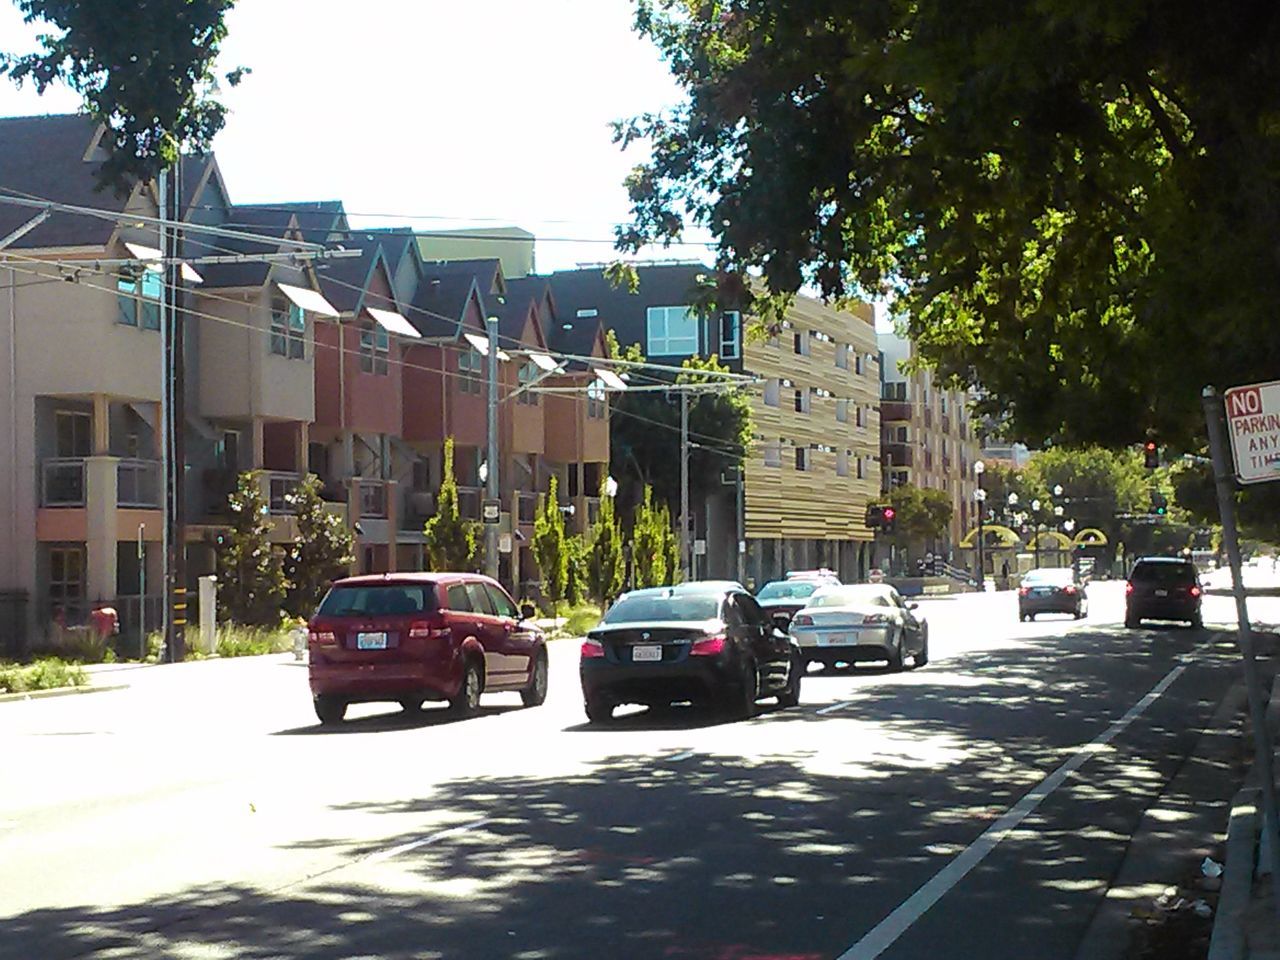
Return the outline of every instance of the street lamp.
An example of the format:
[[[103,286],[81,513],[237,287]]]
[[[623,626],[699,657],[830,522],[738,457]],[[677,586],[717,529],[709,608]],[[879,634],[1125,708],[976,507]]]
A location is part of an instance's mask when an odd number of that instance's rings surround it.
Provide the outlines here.
[[[974,463],[974,470],[977,486],[974,494],[978,512],[978,522],[977,526],[978,544],[977,559],[978,563],[977,584],[979,592],[985,592],[985,572],[983,522],[985,510],[986,491],[982,487],[982,476],[985,470],[985,465],[983,461],[979,460]]]
[[[1041,506],[1041,501],[1037,498],[1032,501],[1031,507],[1034,533],[1033,534],[1033,544],[1036,568],[1040,568],[1040,522],[1039,513]]]

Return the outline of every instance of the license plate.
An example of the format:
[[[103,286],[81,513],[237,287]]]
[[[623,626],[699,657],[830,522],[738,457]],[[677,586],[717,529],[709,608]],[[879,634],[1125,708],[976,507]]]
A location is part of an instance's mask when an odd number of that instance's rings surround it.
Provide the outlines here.
[[[387,634],[384,632],[375,632],[369,633],[361,632],[357,634],[357,649],[362,650],[377,650],[386,649],[387,645]]]
[[[1156,589],[1154,593],[1156,597],[1168,597],[1168,590],[1160,589]]]
[[[633,662],[657,662],[662,660],[662,647],[659,645],[640,645],[632,647],[632,658]]]
[[[824,634],[818,636],[818,646],[844,646],[853,643],[853,636],[848,634]]]

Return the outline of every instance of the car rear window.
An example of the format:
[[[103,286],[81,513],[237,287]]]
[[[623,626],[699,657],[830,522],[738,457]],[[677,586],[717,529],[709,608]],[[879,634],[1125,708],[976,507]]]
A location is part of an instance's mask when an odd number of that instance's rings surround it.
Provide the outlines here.
[[[1023,584],[1033,584],[1040,583],[1050,585],[1072,584],[1074,578],[1073,571],[1068,568],[1060,568],[1056,569],[1039,569],[1030,571],[1022,577]]]
[[[1135,565],[1130,578],[1133,582],[1184,583],[1193,582],[1196,577],[1194,568],[1191,564],[1179,563],[1146,563],[1140,562]]]
[[[318,611],[318,615],[332,617],[363,617],[409,615],[434,611],[436,607],[434,584],[395,584],[385,584],[350,586],[334,586],[322,601]]]
[[[713,594],[695,594],[691,595],[656,595],[623,597],[608,610],[602,622],[606,624],[641,622],[686,621],[704,621],[719,618],[721,598]]]
[[[821,584],[811,581],[776,581],[765,585],[757,594],[757,599],[765,600],[772,599],[803,599],[812,595]]]

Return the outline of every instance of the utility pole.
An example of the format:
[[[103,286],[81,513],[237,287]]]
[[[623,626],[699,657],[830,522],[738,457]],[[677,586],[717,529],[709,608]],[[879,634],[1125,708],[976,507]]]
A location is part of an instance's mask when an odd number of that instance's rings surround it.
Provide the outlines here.
[[[736,578],[739,583],[745,583],[745,522],[744,499],[744,481],[745,455],[737,466],[736,475],[736,506],[735,513],[737,541],[734,547],[737,553]]]
[[[161,237],[164,277],[161,294],[162,326],[165,332],[164,343],[167,449],[168,453],[165,489],[168,568],[165,581],[167,617],[166,645],[169,662],[180,662],[185,657],[185,630],[187,615],[185,532],[185,323],[181,313],[182,299],[179,292],[181,283],[179,218],[180,204],[180,161],[161,175],[160,203],[162,220],[167,222]]]
[[[492,501],[500,497],[498,462],[499,457],[498,428],[498,317],[490,316],[485,319],[488,338],[488,389],[487,412],[487,463],[486,496]],[[485,569],[488,576],[497,579],[499,573],[498,542],[498,524],[485,522]]]
[[[680,543],[683,580],[691,579],[690,551],[691,547],[689,535],[690,520],[689,487],[689,442],[688,419],[688,389],[680,389],[681,411],[681,449],[680,472],[681,476]]]

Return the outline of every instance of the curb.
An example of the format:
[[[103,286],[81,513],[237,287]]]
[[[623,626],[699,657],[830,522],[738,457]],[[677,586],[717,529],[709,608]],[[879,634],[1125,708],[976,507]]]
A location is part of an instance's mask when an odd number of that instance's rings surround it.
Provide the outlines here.
[[[1244,960],[1246,947],[1246,913],[1251,900],[1255,850],[1257,843],[1259,811],[1259,789],[1246,788],[1239,791],[1233,800],[1227,833],[1223,882],[1212,930],[1208,960]]]
[[[93,686],[89,685],[77,687],[60,687],[41,690],[12,693],[0,694],[0,703],[12,702],[105,692],[128,689],[128,684],[115,684],[117,685]]]

